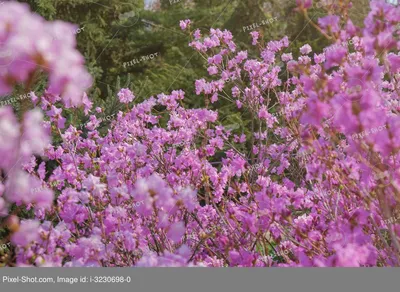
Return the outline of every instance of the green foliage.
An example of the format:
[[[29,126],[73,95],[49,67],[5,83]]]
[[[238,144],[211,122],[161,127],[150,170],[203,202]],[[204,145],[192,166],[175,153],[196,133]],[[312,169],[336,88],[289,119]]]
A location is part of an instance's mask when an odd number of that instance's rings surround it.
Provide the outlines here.
[[[113,41],[117,32],[119,27],[127,26],[130,24],[121,17],[126,13],[140,11],[144,6],[143,1],[137,0],[103,0],[99,1],[83,0],[27,0],[19,2],[27,2],[31,7],[31,9],[49,20],[62,20],[76,24],[77,29],[76,34],[78,42],[78,48],[86,59],[86,63],[90,72],[96,81],[91,96],[98,97],[98,96],[105,97],[107,85],[107,80],[115,82],[118,74],[114,74],[110,62],[113,56],[129,49],[127,45],[123,46],[119,46],[117,52],[109,50],[109,46]],[[133,17],[135,21],[138,18]]]

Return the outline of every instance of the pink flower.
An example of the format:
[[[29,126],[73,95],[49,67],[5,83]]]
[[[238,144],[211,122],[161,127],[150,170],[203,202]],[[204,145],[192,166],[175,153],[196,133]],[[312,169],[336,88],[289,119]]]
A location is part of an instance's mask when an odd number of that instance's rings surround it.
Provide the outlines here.
[[[0,160],[0,168],[7,169],[13,167],[16,159],[16,149],[18,149],[18,141],[20,134],[20,128],[16,119],[13,113],[12,108],[7,106],[0,108],[0,154],[2,157]]]
[[[311,8],[313,3],[313,1],[311,0],[296,0],[296,4],[300,7],[306,9]]]
[[[264,106],[262,106],[260,110],[258,115],[260,119],[262,119],[266,120],[268,128],[273,128],[273,124],[278,121],[277,120],[276,117],[275,117],[266,110],[268,109]]]
[[[82,102],[84,106],[84,111],[87,116],[88,114],[91,109],[93,105],[93,101],[92,103],[85,92],[83,98]]]
[[[389,54],[388,54],[387,58],[389,62],[390,68],[392,73],[397,73],[399,71],[400,67],[400,56],[392,53],[391,53]]]
[[[292,60],[293,59],[292,54],[293,53],[284,53],[281,58],[283,62],[287,62]]]
[[[11,239],[14,244],[17,245],[24,247],[29,245],[29,244],[38,240],[39,240],[39,232],[38,234],[39,226],[39,222],[34,220],[23,220],[25,221],[21,221],[21,223],[19,227],[17,232],[13,235]]]
[[[124,88],[120,90],[118,94],[118,97],[121,103],[128,103],[132,102],[135,98],[134,94],[128,89]]]
[[[335,33],[339,31],[340,29],[339,25],[340,21],[340,17],[335,15],[329,15],[322,18],[319,18],[318,22],[321,27],[326,30]]]
[[[180,241],[182,238],[185,232],[185,227],[183,222],[179,222],[172,224],[167,234],[168,238],[176,243]]]
[[[37,108],[31,111],[30,111],[25,114],[23,126],[25,131],[21,141],[21,155],[28,156],[32,154],[37,154],[42,155],[45,147],[51,142],[50,138],[48,134],[43,125],[43,115],[41,111]],[[62,123],[58,125],[63,127],[63,118],[59,117]]]
[[[180,190],[179,196],[184,205],[188,210],[188,211],[192,212],[194,211],[196,206],[198,206],[197,196],[197,192],[188,187],[186,187],[186,188],[181,191]]]
[[[250,34],[252,37],[252,45],[254,45],[258,44],[259,33],[256,31],[251,32]]]
[[[323,118],[328,116],[329,110],[329,105],[326,104],[318,100],[312,99],[310,99],[308,103],[308,114],[302,116],[301,123],[305,124],[306,125],[314,125],[318,127],[321,126],[321,122]]]
[[[300,49],[301,54],[306,55],[310,53],[311,51],[312,53],[312,49],[310,45],[306,44],[307,45],[302,46]]]
[[[215,66],[210,66],[208,69],[208,73],[211,75],[216,75],[218,72],[218,68]]]
[[[0,75],[0,94],[10,93],[12,86],[16,83],[24,83],[28,81],[28,77],[38,68],[48,73],[50,91],[56,95],[61,95],[62,100],[67,107],[77,106],[82,103],[83,92],[91,86],[92,79],[84,66],[84,58],[76,48],[76,41],[73,32],[74,26],[60,21],[48,22],[41,17],[29,11],[29,6],[20,4],[16,2],[6,2],[1,4],[0,20],[3,24],[7,23],[9,33],[2,36],[2,45],[1,49],[3,53],[1,57],[0,62],[2,69]],[[16,19],[22,19],[25,21],[19,21]],[[25,45],[21,46],[22,41]]]
[[[191,24],[191,20],[189,19],[185,20],[181,20],[180,23],[180,27],[183,31],[184,30]]]
[[[326,61],[324,65],[326,69],[328,69],[334,66],[337,66],[341,64],[347,53],[347,48],[345,48],[341,46],[338,47],[333,49],[326,52]]]
[[[236,157],[232,160],[231,167],[232,165],[232,170],[235,174],[235,175],[239,176],[241,175],[245,168],[246,161],[242,158],[240,157]]]
[[[199,40],[201,37],[201,33],[199,29],[196,29],[196,30],[193,35],[194,35],[195,39],[195,40]]]

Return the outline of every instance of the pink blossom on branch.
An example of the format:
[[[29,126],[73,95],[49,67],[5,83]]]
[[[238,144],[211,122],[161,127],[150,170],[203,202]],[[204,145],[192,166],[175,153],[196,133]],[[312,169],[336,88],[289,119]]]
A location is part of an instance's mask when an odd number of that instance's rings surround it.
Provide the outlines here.
[[[37,70],[41,70],[47,72],[49,76],[49,84],[50,92],[57,95],[61,95],[64,104],[68,107],[81,105],[84,91],[91,86],[92,79],[84,66],[84,58],[76,48],[76,41],[73,32],[74,26],[60,21],[48,22],[38,15],[29,11],[29,6],[15,2],[5,2],[0,7],[0,22],[9,29],[0,31],[0,49],[2,53],[0,57],[0,95],[9,94],[12,90],[13,86],[20,83],[27,84],[33,73]]]

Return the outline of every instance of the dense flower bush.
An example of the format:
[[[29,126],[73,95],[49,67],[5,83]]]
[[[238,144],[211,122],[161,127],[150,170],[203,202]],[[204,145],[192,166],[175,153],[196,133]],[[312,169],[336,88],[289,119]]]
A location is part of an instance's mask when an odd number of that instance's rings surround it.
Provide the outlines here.
[[[231,32],[212,28],[207,36],[199,30],[190,31],[195,24],[185,19],[179,25],[193,37],[190,45],[207,60],[209,76],[196,81],[196,94],[205,99],[205,108],[187,109],[183,106],[184,91],[179,90],[149,98],[141,103],[135,103],[135,95],[128,89],[121,89],[118,97],[128,110],[118,113],[106,135],[98,133],[100,122],[97,116],[103,109],[93,107],[87,96],[79,92],[64,98],[60,91],[47,90],[40,99],[34,96],[33,100],[46,116],[45,123],[39,109],[27,112],[19,123],[9,107],[0,109],[0,166],[5,184],[0,184],[0,208],[11,235],[16,258],[8,264],[44,266],[201,266],[214,267],[233,266],[258,267],[281,266],[400,266],[400,173],[399,96],[400,44],[398,27],[400,8],[373,0],[364,28],[356,27],[344,14],[324,16],[316,25],[333,43],[320,54],[313,53],[311,46],[305,45],[297,52],[291,52],[288,38],[266,43],[257,32],[252,32],[253,44],[260,49],[259,57],[249,58],[247,51],[238,51]],[[219,119],[217,106],[219,99],[227,100],[251,116],[252,132],[250,137],[224,127]],[[83,101],[89,121],[82,130],[67,124],[62,114],[63,101]],[[13,62],[5,67],[2,77],[15,71],[34,70]],[[58,64],[72,60],[54,60],[56,69],[48,74],[73,74]],[[297,1],[301,12],[306,13],[313,1]],[[42,58],[52,60],[53,47],[43,47]],[[50,145],[50,136],[62,138],[60,145]],[[21,209],[31,210],[27,218],[18,220]],[[29,13],[15,4],[5,4],[22,13]],[[243,144],[250,145],[250,153],[241,151]],[[82,88],[74,83],[71,88]],[[15,31],[16,40],[21,32]]]

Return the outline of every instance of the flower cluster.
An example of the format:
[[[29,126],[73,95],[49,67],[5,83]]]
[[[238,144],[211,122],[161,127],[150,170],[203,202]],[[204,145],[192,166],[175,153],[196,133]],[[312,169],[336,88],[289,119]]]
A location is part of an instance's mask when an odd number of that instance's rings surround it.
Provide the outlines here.
[[[45,147],[49,146],[50,140],[49,134],[43,124],[43,114],[37,109],[27,112],[24,117],[22,124],[19,124],[13,112],[11,107],[4,107],[0,109],[0,151],[2,158],[0,162],[0,172],[2,179],[0,183],[0,216],[3,217],[8,214],[8,206],[14,203],[19,206],[24,204],[26,205],[35,204],[36,211],[52,208],[54,195],[52,190],[43,183],[45,175],[43,165],[40,167],[37,175],[33,174],[35,163],[35,159],[34,155],[43,155]],[[33,188],[37,191],[32,192]]]
[[[60,21],[48,22],[39,16],[30,12],[28,5],[22,5],[16,2],[6,2],[0,8],[0,22],[2,26],[0,33],[0,95],[9,94],[16,84],[29,84],[36,70],[41,70],[47,72],[49,76],[49,88],[53,94],[61,95],[65,105],[69,107],[81,105],[84,91],[91,86],[91,77],[84,66],[84,57],[77,51],[75,35],[70,32],[76,29],[75,26]]]

